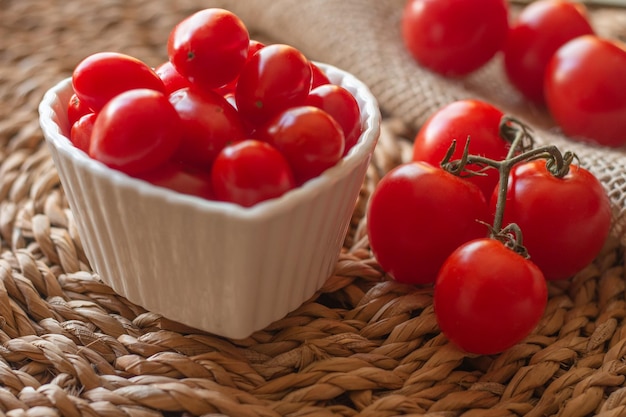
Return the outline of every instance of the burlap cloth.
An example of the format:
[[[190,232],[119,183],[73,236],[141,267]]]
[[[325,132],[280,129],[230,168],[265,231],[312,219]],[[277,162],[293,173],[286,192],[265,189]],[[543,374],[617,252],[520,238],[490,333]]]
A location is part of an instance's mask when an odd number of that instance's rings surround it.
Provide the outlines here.
[[[623,151],[597,149],[568,142],[554,131],[544,114],[527,106],[506,84],[497,60],[471,77],[453,82],[440,79],[412,64],[400,45],[397,27],[403,0],[242,0],[229,2],[121,0],[77,1],[0,0],[0,262],[0,415],[15,416],[393,416],[397,415],[428,416],[626,416],[626,341],[623,254],[624,199],[626,187]],[[45,90],[69,74],[80,59],[93,52],[116,49],[157,65],[165,59],[165,42],[172,25],[195,10],[212,5],[227,6],[240,15],[256,37],[296,45],[311,58],[346,68],[367,83],[378,97],[384,114],[383,132],[335,272],[316,296],[285,318],[243,340],[228,340],[191,329],[133,305],[102,283],[85,258],[74,222],[37,123],[37,106]],[[540,142],[552,141],[578,153],[581,162],[600,177],[614,202],[614,232],[597,261],[570,282],[550,284],[550,298],[543,320],[528,339],[498,356],[473,356],[455,349],[438,331],[432,308],[431,290],[398,285],[385,277],[368,250],[363,218],[369,194],[382,174],[409,157],[411,136],[432,110],[451,100],[470,96],[486,98],[533,123]],[[600,9],[593,11],[593,21],[599,33],[626,36],[626,15],[623,11]]]

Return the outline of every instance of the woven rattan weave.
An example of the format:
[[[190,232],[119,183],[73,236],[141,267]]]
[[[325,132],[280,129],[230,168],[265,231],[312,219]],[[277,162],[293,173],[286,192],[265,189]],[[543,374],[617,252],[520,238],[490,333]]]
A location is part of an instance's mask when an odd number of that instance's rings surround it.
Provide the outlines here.
[[[339,63],[298,41],[304,52],[358,74],[379,96],[385,116],[382,133],[335,273],[314,298],[281,320],[243,340],[230,340],[199,332],[133,305],[101,282],[84,255],[74,221],[38,126],[37,107],[45,90],[69,74],[78,61],[90,53],[106,50],[123,51],[156,66],[166,58],[165,41],[175,22],[206,5],[203,1],[94,0],[0,0],[0,335],[0,416],[143,416],[431,416],[626,416],[626,283],[619,232],[612,237],[595,263],[569,281],[551,284],[547,310],[537,330],[522,343],[495,357],[468,355],[451,346],[438,331],[432,308],[431,289],[399,285],[388,279],[369,253],[363,219],[368,197],[381,175],[409,157],[411,139],[421,114],[438,101],[429,99],[409,117],[391,93],[377,84],[386,74],[369,73],[345,59]],[[281,28],[289,29],[289,19],[255,25],[252,11],[244,15],[259,38],[265,36],[288,44],[289,38],[280,38]],[[316,2],[240,0],[231,4],[237,9],[268,7],[261,20],[280,5],[295,15],[296,5],[312,5]],[[594,10],[595,23],[605,31],[625,33],[624,15],[614,10]],[[624,182],[611,176],[624,175],[624,165],[612,162],[601,165],[617,211]],[[378,5],[377,14],[401,2],[335,1],[339,17],[360,3]],[[332,45],[333,31],[324,32],[325,45]],[[617,150],[607,161],[620,161],[625,157]],[[336,45],[349,57],[351,44]],[[392,23],[397,13],[383,18]],[[297,18],[316,17],[303,12]]]

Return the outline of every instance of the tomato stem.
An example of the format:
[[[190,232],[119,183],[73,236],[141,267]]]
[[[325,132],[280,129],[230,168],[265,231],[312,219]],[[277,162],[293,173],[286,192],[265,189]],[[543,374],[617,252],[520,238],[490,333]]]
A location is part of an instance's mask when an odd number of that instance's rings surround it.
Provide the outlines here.
[[[514,166],[520,163],[540,159],[546,159],[546,167],[555,176],[561,178],[568,173],[571,162],[577,157],[569,151],[564,154],[554,145],[545,145],[538,147],[534,147],[534,140],[529,127],[513,117],[504,116],[500,124],[500,133],[503,138],[512,144],[504,160],[496,160],[477,155],[473,155],[469,153],[470,138],[468,137],[460,160],[450,161],[456,148],[456,141],[453,141],[441,165],[447,171],[459,176],[464,173],[472,175],[484,175],[483,171],[489,168],[498,169],[500,181],[498,187],[496,210],[493,224],[490,228],[492,236],[510,235],[513,229],[515,229],[513,234],[519,238],[519,244],[521,248],[521,230],[515,225],[508,225],[503,230],[503,220],[510,173]],[[469,163],[483,168],[477,171],[470,171],[465,168]]]

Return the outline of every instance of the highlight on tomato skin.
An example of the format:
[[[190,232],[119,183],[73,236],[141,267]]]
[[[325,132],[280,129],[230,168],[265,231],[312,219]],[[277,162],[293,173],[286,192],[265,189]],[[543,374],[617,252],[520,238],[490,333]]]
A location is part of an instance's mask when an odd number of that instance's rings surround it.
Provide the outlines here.
[[[133,89],[148,88],[162,93],[166,93],[163,82],[153,69],[144,62],[135,57],[126,54],[115,52],[97,52],[88,56],[76,65],[72,74],[72,83],[75,93],[83,105],[95,112],[100,111],[105,104],[114,97],[123,92]],[[113,78],[111,74],[117,74]]]
[[[167,51],[169,60],[173,65],[177,72],[194,84],[203,86],[208,89],[220,87],[236,78],[247,59],[250,38],[247,28],[238,16],[227,10],[219,8],[207,8],[196,12],[179,22],[170,32],[167,42]]]
[[[400,28],[403,41],[407,50],[418,63],[439,74],[450,77],[461,77],[473,72],[488,62],[503,47],[508,28],[508,2],[504,0],[408,0],[404,5]]]
[[[603,247],[609,235],[612,218],[611,204],[607,192],[597,178],[586,169],[574,164],[570,165],[568,174],[559,179],[546,169],[546,160],[536,160],[517,165],[513,168],[509,176],[505,209],[503,218],[505,224],[514,223],[518,225],[523,233],[524,244],[532,260],[542,271],[547,280],[562,280],[569,279],[593,262]],[[491,212],[495,212],[497,196],[495,191],[490,203]]]
[[[279,197],[296,186],[292,170],[282,153],[268,143],[252,139],[248,139],[241,141],[235,142],[223,148],[217,156],[211,170],[211,179],[213,192],[217,200],[238,204],[245,207],[249,207],[268,199]]]
[[[89,153],[91,138],[96,117],[96,113],[91,112],[83,115],[73,123],[70,129],[70,140],[74,146],[86,153]]]
[[[182,76],[175,68],[169,60],[162,63],[156,67],[155,71],[157,75],[161,78],[165,87],[165,91],[167,94],[171,94],[180,89],[190,87],[191,83],[188,79]]]
[[[215,197],[212,188],[210,174],[206,172],[179,163],[167,162],[150,171],[141,173],[136,175],[137,178],[148,182],[154,185],[172,190],[183,194],[190,195],[206,199],[214,199]]]
[[[173,154],[179,145],[182,136],[181,119],[165,94],[154,90],[146,89],[132,89],[119,94],[106,103],[95,119],[89,151],[89,156],[113,168],[131,175],[151,170],[166,162]]]
[[[243,21],[231,11],[214,7],[200,10],[179,21],[167,36],[167,60],[153,68],[135,57],[115,52],[97,52],[86,57],[76,65],[72,74],[74,93],[65,105],[70,129],[70,141],[93,159],[126,174],[178,192],[200,196],[207,199],[235,202],[246,207],[277,196],[306,182],[338,164],[363,133],[359,103],[351,91],[330,81],[323,66],[307,58],[302,51],[288,44],[266,44],[251,38]],[[236,147],[246,140],[257,141],[264,134],[266,143]],[[266,170],[256,177],[252,174],[259,167]],[[250,189],[256,180],[260,190]],[[273,118],[283,119],[269,126]],[[285,123],[289,118],[298,123]]]
[[[451,159],[456,160],[461,158],[466,142],[470,141],[469,150],[471,154],[484,156],[496,160],[504,159],[507,155],[510,144],[503,139],[500,134],[500,124],[504,114],[502,110],[494,105],[483,100],[471,99],[463,99],[446,104],[433,113],[420,128],[413,141],[413,147],[412,160],[421,160],[437,166],[442,162],[454,140],[457,144]],[[489,169],[482,175],[464,176],[466,180],[475,184],[482,190],[486,199],[490,199],[494,188],[499,180],[499,172],[494,169]],[[481,170],[478,166],[469,164],[466,169],[476,171]]]
[[[593,35],[585,35],[571,40],[559,48],[548,63],[544,84],[547,107],[555,122],[570,139],[603,146],[618,147],[626,145],[626,74],[626,44],[617,40],[607,39]]]
[[[357,101],[351,93],[346,89],[340,86],[333,84],[325,84],[312,88],[306,100],[305,104],[317,107],[325,111],[335,119],[341,127],[345,138],[345,143],[343,155],[347,154],[352,147],[356,144],[362,131],[361,126],[359,105]]]
[[[261,126],[278,113],[288,108],[303,105],[310,91],[312,76],[312,72],[310,63],[303,53],[293,46],[282,44],[271,44],[262,48],[247,61],[241,70],[235,92],[236,107],[244,120],[255,126]]]
[[[444,260],[460,245],[470,240],[486,236],[489,228],[479,222],[490,223],[490,215],[484,195],[477,186],[442,169],[421,161],[413,161],[401,165],[388,172],[378,183],[370,198],[366,221],[370,247],[374,256],[383,269],[395,280],[402,283],[414,285],[432,284]]]
[[[481,238],[466,243],[457,249],[446,259],[437,276],[434,287],[433,302],[436,319],[442,333],[453,343],[466,352],[477,354],[488,355],[500,353],[512,347],[526,338],[538,325],[544,313],[548,298],[546,281],[540,269],[532,262],[504,245],[501,241],[491,238]]]
[[[271,145],[282,153],[292,169],[296,183],[300,185],[313,178],[318,176],[326,170],[337,164],[344,154],[345,140],[341,126],[329,113],[317,107],[304,105],[292,107],[278,113],[257,131],[256,137]]]
[[[540,0],[527,4],[511,25],[503,52],[505,73],[509,81],[527,99],[539,105],[545,104],[544,89],[544,81],[546,68],[550,59],[557,49],[568,41],[582,35],[593,34],[594,30],[589,20],[587,10],[583,3],[566,0]]]
[[[208,170],[217,155],[228,143],[245,139],[246,135],[245,129],[239,115],[232,105],[223,96],[212,90],[202,90],[197,88],[187,87],[178,90],[169,95],[169,100],[177,111],[182,123],[182,136],[181,141],[172,158],[180,162]]]

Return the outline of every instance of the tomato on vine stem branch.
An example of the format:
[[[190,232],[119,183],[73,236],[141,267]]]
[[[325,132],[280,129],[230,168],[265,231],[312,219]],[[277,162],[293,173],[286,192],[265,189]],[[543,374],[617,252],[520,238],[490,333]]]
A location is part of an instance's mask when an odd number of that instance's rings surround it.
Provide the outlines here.
[[[479,354],[493,354],[501,352],[521,341],[536,327],[544,312],[547,301],[547,285],[541,270],[533,263],[513,250],[497,239],[485,238],[469,242],[461,246],[448,257],[439,272],[434,287],[434,309],[440,329],[447,338],[461,348],[469,352]]]
[[[571,164],[566,175],[557,178],[547,167],[546,160],[540,159],[517,165],[511,170],[506,191],[506,202],[503,219],[503,224],[516,223],[523,230],[524,244],[531,258],[540,268],[548,280],[557,280],[570,278],[592,262],[601,250],[609,234],[612,216],[610,201],[606,192],[599,180],[587,170],[575,164]],[[496,212],[497,198],[495,193],[490,202],[491,211]]]
[[[446,258],[460,245],[472,239],[487,236],[487,228],[478,221],[486,222],[489,216],[485,198],[478,187],[440,168],[424,162],[416,161],[401,165],[387,173],[378,184],[370,199],[367,217],[367,224],[370,246],[377,260],[383,268],[397,281],[410,284],[428,284],[434,282],[438,271]]]

